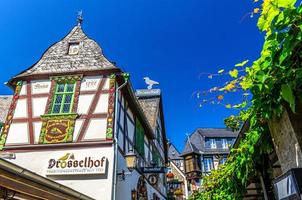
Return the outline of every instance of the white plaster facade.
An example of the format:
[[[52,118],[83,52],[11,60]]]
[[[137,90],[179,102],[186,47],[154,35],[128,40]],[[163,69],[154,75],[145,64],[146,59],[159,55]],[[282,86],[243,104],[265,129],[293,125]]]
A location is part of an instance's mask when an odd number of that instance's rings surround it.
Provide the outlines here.
[[[144,152],[138,159],[138,167],[150,167],[150,163],[154,158],[153,153],[157,151],[160,166],[165,166],[165,159],[162,127],[159,127],[160,142],[154,138],[155,128],[151,126],[141,107],[138,103],[130,84],[118,93],[119,99],[113,110],[113,119],[117,121],[113,131],[115,138],[107,138],[108,125],[110,120],[109,116],[110,84],[110,75],[115,73],[120,74],[119,70],[103,57],[102,52],[95,42],[86,38],[80,27],[75,27],[64,40],[69,40],[72,34],[79,34],[74,39],[87,39],[84,53],[90,53],[89,55],[78,57],[74,55],[59,62],[64,62],[69,59],[85,59],[89,56],[91,60],[101,58],[101,60],[91,61],[89,70],[93,69],[98,71],[86,73],[84,65],[77,66],[81,71],[70,70],[70,61],[66,65],[47,65],[43,62],[39,62],[34,66],[35,70],[30,69],[25,72],[27,77],[22,83],[20,93],[16,95],[16,106],[11,108],[13,112],[9,114],[7,138],[3,151],[15,153],[15,158],[9,161],[29,170],[65,185],[97,200],[111,200],[115,191],[117,200],[131,200],[131,190],[137,190],[138,180],[143,176],[147,187],[149,200],[155,195],[162,200],[166,198],[165,177],[163,173],[158,175],[158,183],[152,186],[148,180],[149,174],[144,174],[139,170],[135,170],[122,181],[118,175],[122,170],[128,171],[124,156],[131,150],[137,151],[136,142],[136,125],[141,123],[144,130],[143,140]],[[74,176],[64,174],[59,176],[47,176],[46,172],[50,159],[60,159],[67,153],[74,155],[74,160],[78,157],[107,157],[107,167],[105,175],[96,175],[86,174]],[[68,75],[80,77],[75,84],[73,96],[77,101],[76,107],[67,113],[50,113],[54,96],[54,89],[57,85],[55,78],[65,77],[67,71]],[[49,144],[44,142],[41,131],[46,129],[45,116],[50,117],[57,114],[64,117],[69,115],[76,116],[70,124],[74,124],[71,141]],[[60,41],[50,48],[52,51],[44,53],[42,59],[52,53],[59,53],[53,58],[59,58],[67,56],[65,50],[69,43]],[[162,116],[157,114],[157,121],[163,124]],[[103,73],[104,66],[113,72]],[[117,181],[117,189],[113,190],[114,179]],[[51,72],[51,67],[64,66]],[[17,75],[13,84],[20,83]],[[41,80],[36,80],[40,78],[35,73],[41,73]],[[54,51],[58,44],[59,51]],[[131,93],[130,97],[123,93]],[[89,50],[90,45],[94,46]],[[118,144],[116,149],[115,142]]]
[[[39,151],[32,151],[16,153],[16,159],[8,160],[14,163],[38,174],[49,178],[54,180],[59,183],[69,187],[73,189],[89,196],[97,200],[110,200],[111,198],[112,185],[113,159],[113,148],[111,145],[110,147],[90,148],[72,148],[61,150],[56,149]],[[80,175],[74,176],[70,175],[54,176],[47,176],[46,171],[48,167],[49,160],[55,158],[59,158],[65,155],[67,153],[73,153],[76,160],[78,156],[79,157],[85,157],[92,156],[90,157],[100,158],[104,156],[107,158],[107,167],[105,175]]]

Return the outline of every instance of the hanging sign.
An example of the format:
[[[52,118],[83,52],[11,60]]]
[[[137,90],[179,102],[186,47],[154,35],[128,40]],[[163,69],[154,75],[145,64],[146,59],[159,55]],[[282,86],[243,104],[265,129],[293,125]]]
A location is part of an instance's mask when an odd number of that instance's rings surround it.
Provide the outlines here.
[[[85,156],[75,156],[75,154],[71,153],[66,153],[66,154],[58,158],[53,158],[49,159],[48,164],[47,170],[46,171],[46,175],[70,175],[89,174],[104,174],[106,173],[106,169],[107,159],[105,156],[101,157]]]
[[[141,168],[141,171],[144,173],[165,173],[165,167],[145,167]]]
[[[149,181],[152,186],[153,184],[153,186],[157,184],[158,180],[158,176],[154,174],[151,174],[148,178]]]

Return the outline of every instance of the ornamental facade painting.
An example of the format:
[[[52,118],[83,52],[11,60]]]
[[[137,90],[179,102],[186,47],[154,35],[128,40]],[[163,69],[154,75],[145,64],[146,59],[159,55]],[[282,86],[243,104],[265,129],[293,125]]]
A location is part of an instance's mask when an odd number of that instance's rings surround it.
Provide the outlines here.
[[[112,76],[109,81],[109,95],[108,104],[107,121],[106,138],[108,140],[112,140],[113,138],[114,119],[114,112],[115,106],[114,108],[115,94],[115,78],[116,77]]]
[[[42,122],[41,135],[40,133],[39,143],[56,143],[73,142],[73,134],[75,125],[75,121],[78,115],[77,116],[76,110],[78,102],[79,92],[80,87],[80,82],[82,78],[82,75],[75,75],[73,76],[65,76],[51,77],[52,83],[52,87],[51,94],[48,100],[48,106],[46,110],[46,114],[41,116]]]
[[[141,176],[138,181],[137,188],[137,196],[138,198],[136,199],[141,200],[148,200],[147,188],[145,178],[142,176]]]
[[[18,81],[16,84],[15,92],[13,97],[12,102],[9,109],[6,119],[6,121],[3,127],[0,140],[0,150],[2,150],[5,144],[9,130],[11,124],[13,120],[13,117],[17,102],[18,98],[19,100],[19,96],[21,89],[22,85],[22,81]]]

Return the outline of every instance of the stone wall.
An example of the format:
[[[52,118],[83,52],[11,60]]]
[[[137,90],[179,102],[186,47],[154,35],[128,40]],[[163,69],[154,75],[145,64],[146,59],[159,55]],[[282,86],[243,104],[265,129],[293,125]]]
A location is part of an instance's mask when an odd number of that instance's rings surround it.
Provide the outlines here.
[[[287,171],[292,168],[302,167],[302,154],[301,150],[302,144],[302,107],[299,103],[296,108],[296,113],[293,113],[286,105],[284,111],[281,117],[275,118],[269,122],[269,126],[272,138],[275,148],[281,167],[283,174]]]

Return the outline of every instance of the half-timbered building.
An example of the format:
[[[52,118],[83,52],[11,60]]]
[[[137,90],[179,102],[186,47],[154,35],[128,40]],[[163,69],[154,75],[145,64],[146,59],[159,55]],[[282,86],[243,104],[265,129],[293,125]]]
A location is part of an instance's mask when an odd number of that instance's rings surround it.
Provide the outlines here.
[[[231,130],[223,128],[198,128],[187,138],[184,149],[181,156],[184,158],[184,167],[187,180],[188,180],[189,190],[190,193],[199,189],[202,184],[202,177],[210,174],[212,170],[218,169],[218,166],[225,163],[231,147],[235,141],[235,140],[239,132],[234,132]]]
[[[165,166],[167,159],[167,151],[161,92],[159,89],[141,90],[134,92],[127,74],[105,58],[102,50],[98,44],[84,33],[79,22],[64,38],[47,49],[38,62],[34,64],[9,80],[8,85],[15,90],[2,128],[0,146],[2,153],[11,153],[15,155],[7,160],[26,169],[80,192],[94,199],[118,199],[122,200],[133,199],[166,199],[165,174],[160,170],[154,170]],[[126,158],[134,159],[134,165],[129,167],[129,162]]]

